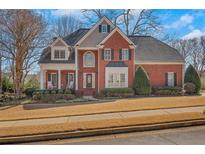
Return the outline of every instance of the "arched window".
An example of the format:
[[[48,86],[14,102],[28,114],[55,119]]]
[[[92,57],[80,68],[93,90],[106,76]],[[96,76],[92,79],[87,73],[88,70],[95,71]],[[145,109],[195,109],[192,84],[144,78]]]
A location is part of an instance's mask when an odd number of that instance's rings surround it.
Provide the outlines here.
[[[94,67],[95,65],[95,57],[93,53],[89,51],[84,54],[84,59],[83,57],[84,61],[84,67]]]

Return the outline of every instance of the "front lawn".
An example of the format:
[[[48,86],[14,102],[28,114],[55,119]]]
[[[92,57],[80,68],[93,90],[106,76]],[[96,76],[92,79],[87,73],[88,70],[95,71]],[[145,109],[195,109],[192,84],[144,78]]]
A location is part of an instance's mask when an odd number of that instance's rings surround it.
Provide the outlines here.
[[[0,107],[0,121],[10,120],[25,119],[43,118],[50,117],[58,117],[65,116],[78,115],[93,114],[102,113],[117,112],[121,112],[139,110],[161,109],[166,108],[184,107],[193,106],[205,106],[205,97],[203,96],[186,96],[182,97],[165,97],[143,98],[125,99],[121,99],[104,103],[87,104],[83,105],[73,105],[57,107],[38,109],[33,109],[25,107],[27,105],[23,105]],[[36,106],[40,105],[37,102]]]
[[[0,128],[0,137],[10,137],[14,136],[31,135],[36,135],[48,133],[66,132],[77,131],[85,130],[98,129],[114,128],[118,127],[135,126],[139,125],[158,124],[168,122],[172,122],[189,120],[200,119],[205,118],[205,115],[204,115],[200,113],[196,113],[192,112],[194,113],[182,113],[165,115],[147,116],[138,117],[122,118],[118,118],[112,119],[88,121],[74,122],[68,122],[64,123],[39,125],[26,126],[22,126],[5,128]]]

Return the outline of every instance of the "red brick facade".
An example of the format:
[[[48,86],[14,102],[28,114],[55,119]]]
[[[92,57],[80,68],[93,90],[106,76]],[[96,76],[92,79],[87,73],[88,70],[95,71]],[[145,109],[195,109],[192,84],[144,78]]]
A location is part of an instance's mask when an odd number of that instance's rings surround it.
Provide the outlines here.
[[[152,86],[165,86],[165,73],[169,72],[173,72],[176,73],[177,85],[178,86],[182,86],[182,74],[183,66],[180,64],[144,64],[139,66],[142,66],[147,73],[148,75]],[[138,66],[140,65],[136,65],[136,69]]]
[[[78,66],[79,64],[78,77],[78,90],[84,94],[85,95],[91,95],[95,92],[97,92],[98,86],[98,79],[97,81],[98,77],[98,51],[96,50],[78,50],[78,57],[79,61]],[[83,73],[95,73],[95,88],[83,88]],[[83,64],[84,60],[83,59],[84,54],[88,51],[91,52],[94,54],[95,58],[95,67],[84,67]]]
[[[102,50],[104,50],[106,48],[110,48],[114,50],[114,61],[120,61],[119,56],[119,50],[123,48],[126,48],[131,50],[131,60],[127,60],[123,62],[128,65],[128,77],[129,75],[128,82],[128,86],[131,87],[132,87],[133,80],[134,74],[133,75],[135,67],[134,64],[134,50],[132,49],[130,49],[129,44],[119,33],[120,32],[116,32],[105,42],[104,47],[104,48],[99,50],[99,72],[100,76],[99,81],[99,90],[103,90],[105,87],[105,68],[109,61],[102,60]]]

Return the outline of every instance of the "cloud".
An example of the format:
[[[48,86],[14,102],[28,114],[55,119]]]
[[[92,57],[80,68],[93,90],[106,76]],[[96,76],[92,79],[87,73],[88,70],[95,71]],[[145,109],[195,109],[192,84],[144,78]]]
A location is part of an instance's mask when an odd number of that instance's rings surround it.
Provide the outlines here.
[[[187,26],[187,25],[191,24],[194,18],[193,16],[187,14],[182,16],[181,15],[180,19],[174,22],[169,25],[166,25],[167,28],[174,28],[175,29]]]
[[[198,38],[205,35],[203,32],[198,29],[196,29],[191,32],[183,36],[182,39],[186,40],[189,39]]]
[[[81,10],[77,9],[60,9],[56,10],[53,10],[52,13],[53,15],[58,16],[72,15],[77,16],[82,15]]]

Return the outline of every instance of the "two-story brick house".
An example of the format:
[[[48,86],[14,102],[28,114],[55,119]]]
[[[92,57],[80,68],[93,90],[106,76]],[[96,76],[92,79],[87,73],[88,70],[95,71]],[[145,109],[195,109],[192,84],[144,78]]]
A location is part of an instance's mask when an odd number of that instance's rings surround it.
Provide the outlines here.
[[[54,88],[62,89],[63,88],[72,88],[83,93],[85,95],[91,95],[104,89],[105,88],[115,88],[132,87],[136,69],[141,65],[147,73],[152,86],[183,86],[184,64],[184,60],[176,50],[164,43],[152,37],[146,36],[126,36],[119,28],[114,26],[112,22],[105,17],[104,17],[99,21],[90,29],[80,29],[63,38],[59,37],[54,40],[48,47],[44,49],[39,61],[40,67],[40,74],[41,89]]]

